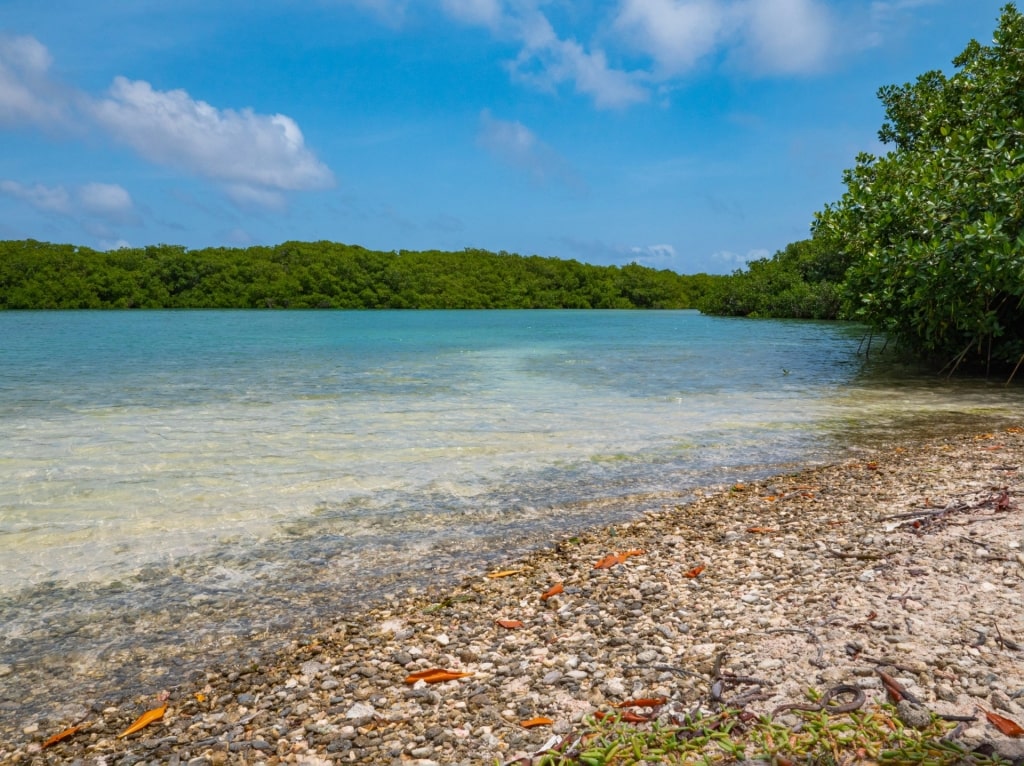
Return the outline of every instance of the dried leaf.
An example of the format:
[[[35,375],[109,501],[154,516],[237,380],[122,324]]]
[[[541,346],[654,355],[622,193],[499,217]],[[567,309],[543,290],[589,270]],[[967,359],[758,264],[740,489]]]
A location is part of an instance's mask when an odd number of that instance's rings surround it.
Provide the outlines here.
[[[560,582],[554,585],[545,592],[540,597],[542,601],[546,601],[550,598],[563,592],[564,590],[563,584]]]
[[[776,529],[766,527],[754,526],[746,529],[746,532],[750,533],[761,534],[766,534],[776,532]]]
[[[66,729],[50,737],[41,744],[41,749],[45,749],[58,743],[72,736],[82,728],[83,724],[80,724]]]
[[[486,575],[487,578],[494,579],[506,577],[518,574],[524,571],[523,569],[512,569],[508,570],[503,570],[490,573]]]
[[[524,623],[519,620],[508,620],[500,619],[496,620],[496,624],[502,627],[510,630],[519,629],[524,627]]]
[[[607,569],[613,567],[624,560],[617,554],[609,554],[601,559],[594,565],[593,569]]]
[[[668,699],[664,697],[657,697],[655,698],[641,698],[625,701],[616,705],[616,707],[622,708],[629,707],[658,707],[664,704]]]
[[[1017,434],[1024,433],[1024,427],[1012,426],[1005,429],[1007,433]]]
[[[878,615],[876,611],[873,610],[867,614],[865,618],[866,621],[870,621],[876,619]]]
[[[546,717],[539,716],[521,722],[520,725],[525,728],[531,728],[541,726],[551,725],[555,722],[551,719]]]
[[[684,576],[691,579],[698,577],[705,569],[705,565],[699,565],[686,572]]]
[[[136,733],[150,724],[161,719],[164,715],[168,706],[165,704],[160,707],[152,709],[143,714],[130,726],[124,731],[117,735],[118,739],[123,738],[131,734]]]
[[[432,668],[430,669],[416,672],[406,677],[405,683],[412,685],[421,680],[429,684],[439,683],[474,675],[470,672],[462,672],[452,671],[440,668]]]
[[[1004,735],[1015,738],[1024,736],[1024,729],[1014,721],[1010,719],[989,711],[982,709],[987,719]]]
[[[896,704],[903,699],[907,699],[911,702],[919,702],[919,700],[897,681],[891,676],[876,668],[876,671],[879,676],[882,683],[886,690],[891,701]]]
[[[631,557],[645,555],[647,551],[640,549],[631,549],[619,554],[620,558],[624,561]]]
[[[205,703],[207,699],[207,695],[201,692],[195,692],[194,696],[198,703]]]
[[[995,504],[995,510],[998,512],[1003,512],[1009,510],[1010,506],[1010,498],[1008,490],[1004,489],[996,499]]]

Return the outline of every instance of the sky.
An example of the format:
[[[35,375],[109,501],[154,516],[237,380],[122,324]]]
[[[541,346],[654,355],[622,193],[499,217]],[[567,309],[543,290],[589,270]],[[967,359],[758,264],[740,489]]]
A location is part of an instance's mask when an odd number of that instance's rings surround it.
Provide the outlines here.
[[[563,258],[604,265],[635,263],[685,273],[728,273],[808,236],[814,213],[843,195],[842,174],[862,151],[883,154],[876,134],[885,118],[876,94],[881,85],[909,83],[928,70],[954,71],[950,62],[972,38],[989,43],[1003,0],[174,0],[2,0],[0,18],[0,239],[33,239],[105,249],[170,243],[195,248],[328,240],[387,251],[473,248]]]

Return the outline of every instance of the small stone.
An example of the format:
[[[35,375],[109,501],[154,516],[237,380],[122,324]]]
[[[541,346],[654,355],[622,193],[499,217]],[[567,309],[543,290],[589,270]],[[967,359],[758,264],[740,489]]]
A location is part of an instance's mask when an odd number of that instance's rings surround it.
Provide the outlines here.
[[[916,729],[923,729],[930,725],[932,718],[932,714],[930,710],[922,705],[903,699],[897,704],[897,717],[906,725]]]
[[[450,643],[450,639],[448,635],[444,633],[442,633],[433,637],[433,640],[438,644],[442,646],[446,646]]]
[[[351,706],[344,716],[348,719],[370,718],[376,714],[376,709],[367,703],[357,702]]]

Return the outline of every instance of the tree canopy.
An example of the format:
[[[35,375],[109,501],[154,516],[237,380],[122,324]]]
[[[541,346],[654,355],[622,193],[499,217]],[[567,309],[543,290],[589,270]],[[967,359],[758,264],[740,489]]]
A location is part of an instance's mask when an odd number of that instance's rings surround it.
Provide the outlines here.
[[[170,244],[102,252],[78,246],[27,241],[0,241],[0,309],[137,308],[334,308],[357,309],[408,308],[635,308],[668,309],[693,307],[714,277],[703,275],[686,276],[633,264],[621,267],[589,265],[577,261],[474,250],[455,252],[429,251],[380,252],[334,242],[288,242],[272,247],[188,249]]]
[[[1012,3],[1004,6],[991,45],[971,41],[953,63],[956,69],[950,77],[937,70],[920,75],[914,83],[882,87],[878,93],[887,117],[878,137],[892,149],[882,157],[860,153],[853,168],[844,173],[845,194],[816,215],[813,237],[849,266],[845,282],[846,313],[890,335],[908,351],[952,366],[1017,365],[1024,357],[1024,19]]]

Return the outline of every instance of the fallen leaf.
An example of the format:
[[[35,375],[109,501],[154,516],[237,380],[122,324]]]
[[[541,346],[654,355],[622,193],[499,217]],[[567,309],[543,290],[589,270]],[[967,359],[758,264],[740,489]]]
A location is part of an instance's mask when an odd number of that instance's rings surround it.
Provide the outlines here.
[[[604,557],[594,564],[594,569],[608,569],[622,562],[624,560],[617,554],[609,554]]]
[[[866,615],[865,620],[869,621],[874,620],[878,616],[876,611],[871,611]]]
[[[704,565],[699,565],[686,572],[684,575],[684,577],[692,579],[697,577],[704,571],[705,567]]]
[[[406,677],[405,683],[412,685],[421,680],[429,684],[438,683],[470,676],[474,674],[470,672],[462,672],[452,671],[440,668],[433,668],[416,672]]]
[[[778,496],[774,495],[769,495],[771,496],[767,496],[763,499],[767,502],[775,502],[778,498]]]
[[[1001,445],[993,445],[980,448],[984,451],[997,451],[1002,449],[1004,447]]]
[[[1005,429],[1007,433],[1011,433],[1016,434],[1024,433],[1024,428],[1017,426],[1012,426]]]
[[[664,697],[657,697],[655,698],[641,698],[625,701],[616,705],[616,707],[622,708],[629,707],[657,707],[663,705],[668,700]]]
[[[490,573],[486,575],[487,578],[494,579],[506,577],[514,575],[520,573],[524,571],[523,569],[511,569],[509,570],[503,570]]]
[[[207,699],[207,695],[201,692],[195,692],[194,696],[198,703],[204,703]]]
[[[624,561],[631,557],[645,555],[647,551],[640,549],[630,549],[620,554],[620,558]]]
[[[751,533],[767,534],[774,532],[778,530],[771,528],[757,526],[746,528],[746,532]]]
[[[541,726],[551,725],[555,722],[551,719],[546,717],[542,717],[538,716],[521,722],[520,725],[525,728],[531,728]]]
[[[981,434],[974,437],[975,441],[987,440],[995,438],[993,433],[984,433],[986,434]]]
[[[896,704],[904,698],[911,702],[919,702],[919,700],[897,681],[891,676],[876,668],[876,671],[879,676],[882,683],[886,690],[891,701]]]
[[[878,470],[879,466],[877,462],[872,461],[867,463],[866,463],[865,467],[870,470]]]
[[[45,749],[62,741],[72,736],[82,728],[82,724],[80,724],[66,729],[50,737],[41,744],[41,749]]]
[[[496,620],[496,624],[502,627],[510,630],[519,629],[524,627],[524,623],[519,620],[506,620],[500,619]]]
[[[168,706],[165,704],[160,707],[152,709],[143,714],[130,726],[124,731],[117,735],[118,740],[139,731],[154,722],[161,719],[164,715]]]
[[[989,711],[982,709],[987,719],[1004,735],[1015,738],[1024,736],[1024,729],[1014,721],[1010,719]]]
[[[564,590],[563,584],[560,582],[554,585],[541,595],[540,597],[542,601],[546,601],[550,598],[563,592]]]

